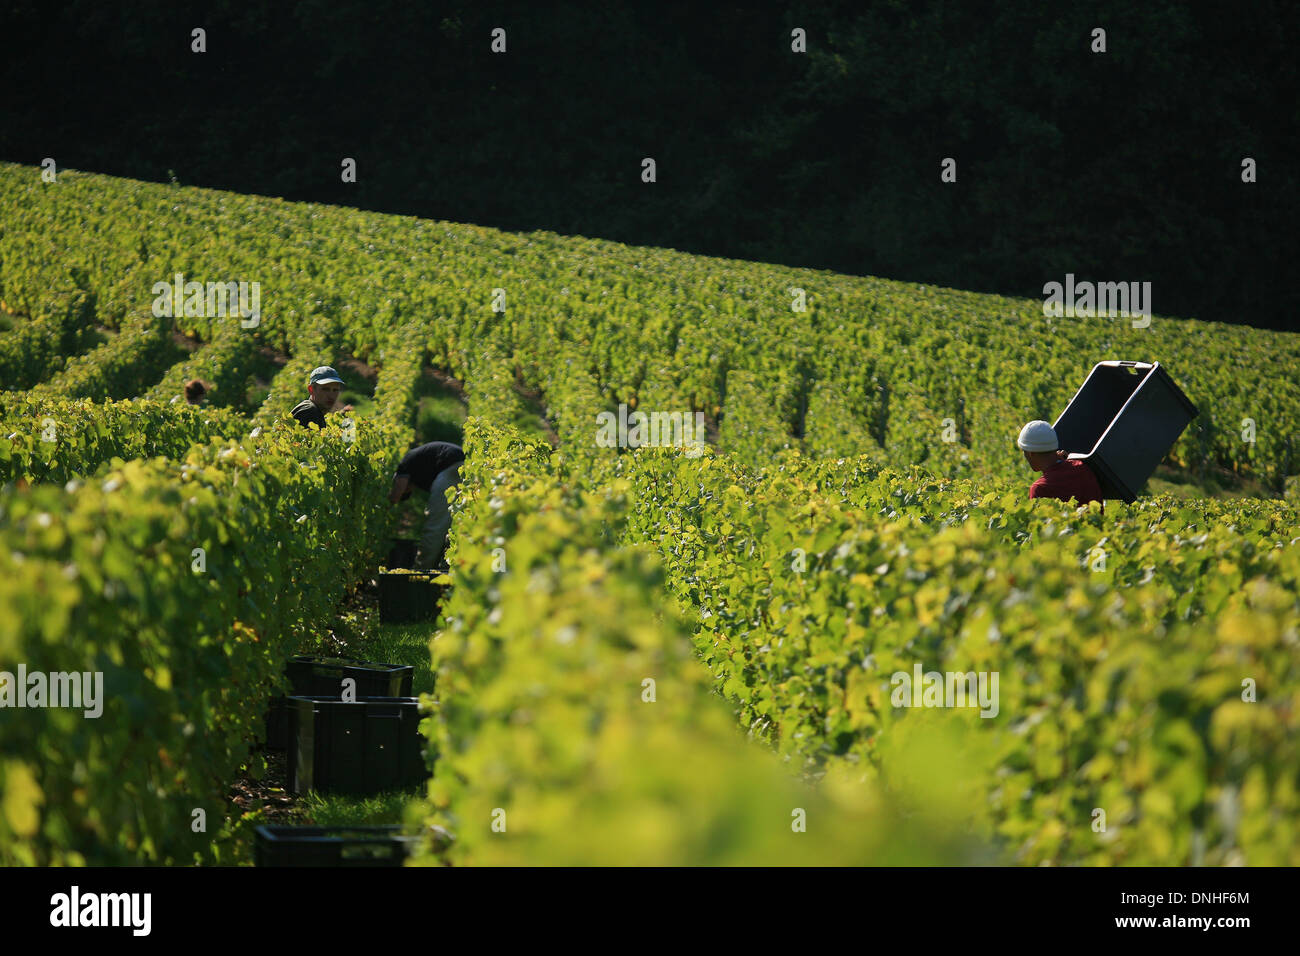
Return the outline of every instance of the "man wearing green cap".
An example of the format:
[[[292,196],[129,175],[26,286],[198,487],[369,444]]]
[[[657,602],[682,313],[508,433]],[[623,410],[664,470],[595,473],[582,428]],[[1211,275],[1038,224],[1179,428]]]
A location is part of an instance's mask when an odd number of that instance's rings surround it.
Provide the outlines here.
[[[309,422],[314,423],[320,428],[325,428],[325,413],[333,410],[338,398],[343,383],[337,372],[332,367],[318,367],[311,373],[308,386],[310,397],[302,401],[292,409],[291,414],[302,426],[307,427]]]

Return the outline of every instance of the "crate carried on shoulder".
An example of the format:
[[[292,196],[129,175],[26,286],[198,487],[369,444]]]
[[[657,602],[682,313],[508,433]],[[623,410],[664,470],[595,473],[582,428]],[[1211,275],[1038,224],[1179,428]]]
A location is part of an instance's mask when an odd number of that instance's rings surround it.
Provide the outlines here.
[[[1132,502],[1199,410],[1193,404],[1158,362],[1104,361],[1096,364],[1053,426],[1060,447],[1068,452],[1068,458],[1085,462],[1096,476],[1104,498]]]

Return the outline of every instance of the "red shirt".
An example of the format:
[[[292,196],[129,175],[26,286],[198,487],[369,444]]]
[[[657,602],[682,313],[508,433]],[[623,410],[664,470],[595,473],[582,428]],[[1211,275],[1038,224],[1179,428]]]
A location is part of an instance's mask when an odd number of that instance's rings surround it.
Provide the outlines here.
[[[1095,476],[1085,463],[1075,460],[1059,460],[1044,469],[1042,476],[1032,483],[1029,494],[1030,499],[1039,498],[1054,498],[1063,500],[1076,499],[1079,504],[1085,504],[1093,499],[1104,503],[1099,484]]]

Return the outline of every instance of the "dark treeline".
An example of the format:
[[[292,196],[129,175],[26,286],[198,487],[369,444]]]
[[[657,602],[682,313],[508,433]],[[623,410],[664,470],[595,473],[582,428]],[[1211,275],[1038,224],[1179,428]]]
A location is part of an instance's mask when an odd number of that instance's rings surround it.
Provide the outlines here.
[[[1061,3],[790,2],[748,6],[699,2],[591,3],[359,0],[258,5],[239,2],[12,0],[1,8],[6,49],[0,63],[0,157],[34,165],[47,156],[66,167],[496,226],[586,235],[639,244],[1035,297],[1052,280],[1151,281],[1155,312],[1286,329],[1300,304],[1296,279],[1296,6],[1284,0],[1251,4],[1168,0]],[[341,158],[357,159],[358,183],[340,182]],[[1243,157],[1258,161],[1258,183],[1241,182]],[[957,183],[939,181],[944,157],[957,159]],[[207,53],[189,52],[194,27],[206,29]],[[490,32],[505,27],[507,53],[492,54]],[[1090,52],[1094,27],[1105,28],[1108,53]],[[807,54],[791,52],[792,29],[807,31]],[[645,156],[657,161],[657,183],[640,181]]]

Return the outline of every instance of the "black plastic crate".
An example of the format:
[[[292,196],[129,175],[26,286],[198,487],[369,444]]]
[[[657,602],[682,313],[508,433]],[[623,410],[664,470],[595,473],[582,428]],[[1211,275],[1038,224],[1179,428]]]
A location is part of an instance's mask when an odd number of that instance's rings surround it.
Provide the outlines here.
[[[420,841],[419,837],[405,833],[401,826],[349,826],[329,827],[262,825],[255,828],[254,860],[256,866],[366,867],[401,866],[406,858],[413,853]]]
[[[346,658],[329,658],[306,656],[296,656],[285,665],[295,696],[328,696],[342,694],[342,680],[349,678],[356,680],[356,697],[411,697],[413,666],[354,660]]]
[[[1053,426],[1061,448],[1067,451],[1070,459],[1084,461],[1096,475],[1104,497],[1132,502],[1198,411],[1158,362],[1107,361],[1096,364]]]
[[[416,539],[405,539],[399,538],[393,540],[387,557],[386,568],[411,568],[415,563],[420,542]]]
[[[408,623],[436,618],[445,586],[433,583],[437,573],[429,571],[399,571],[379,573],[378,578],[380,623]]]
[[[320,696],[341,696],[344,677],[356,680],[356,697],[408,697],[412,696],[413,666],[361,661],[347,658],[328,658],[297,655],[285,665],[293,695]],[[287,696],[279,695],[272,699],[266,718],[266,745],[268,749],[283,750],[288,746],[288,731]]]
[[[337,695],[289,697],[288,789],[294,793],[314,792],[369,795],[416,785],[430,777],[423,758],[422,738],[418,732],[418,700],[414,698],[362,698],[349,702]]]

